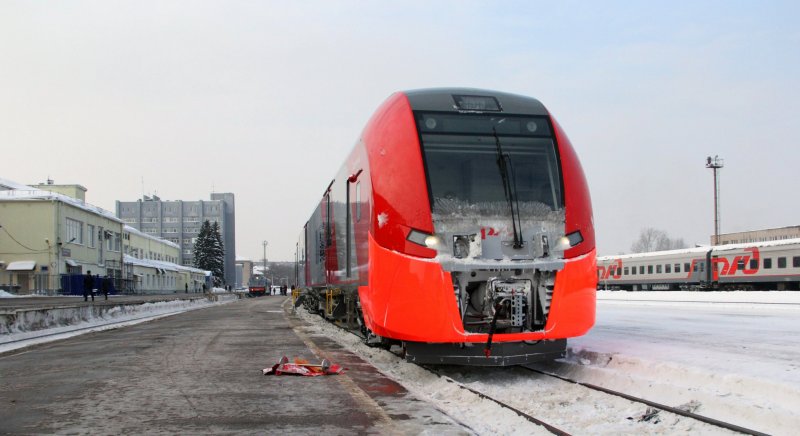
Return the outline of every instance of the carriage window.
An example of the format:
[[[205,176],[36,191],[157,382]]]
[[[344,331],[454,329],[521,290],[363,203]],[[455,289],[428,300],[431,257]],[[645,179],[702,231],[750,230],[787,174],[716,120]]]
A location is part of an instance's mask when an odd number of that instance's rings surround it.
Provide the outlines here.
[[[739,259],[737,263],[737,269],[742,270],[745,268],[745,262],[743,259]]]
[[[787,264],[786,257],[779,257],[777,260],[777,264],[778,268],[786,268]]]
[[[660,264],[656,266],[656,273],[662,273],[662,264],[661,266]]]
[[[622,274],[626,275],[629,275],[629,267],[624,267],[624,273]]]
[[[684,270],[685,272],[689,272],[691,271],[690,264],[688,263],[684,263]]]
[[[751,259],[749,263],[749,268],[752,269],[757,269],[758,267],[758,260],[756,259]]]
[[[648,265],[647,268],[648,274],[653,274],[653,265]]]
[[[639,274],[645,274],[645,268],[643,265],[639,267]]]
[[[763,265],[764,269],[771,269],[772,267],[772,259],[770,258],[764,258],[763,261]]]
[[[637,268],[638,267],[635,266],[631,267],[631,273],[632,275],[636,275],[637,273]]]
[[[705,266],[704,262],[700,262],[699,264],[699,268],[700,272],[704,272],[704,264]]]
[[[794,257],[793,258],[793,267],[798,268],[796,267],[800,267],[800,256],[796,256]]]
[[[671,270],[671,266],[670,264],[666,264],[665,267],[665,273],[669,273],[673,272]]]
[[[675,273],[679,273],[681,272],[680,263],[676,263],[675,265],[674,263],[674,271]]]

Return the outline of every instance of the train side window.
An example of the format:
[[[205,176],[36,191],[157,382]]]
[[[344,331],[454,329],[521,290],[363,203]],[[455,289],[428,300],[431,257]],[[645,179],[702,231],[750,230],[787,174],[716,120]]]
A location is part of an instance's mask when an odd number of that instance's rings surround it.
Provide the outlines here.
[[[698,263],[693,263],[692,267],[692,271],[695,272],[699,271],[698,270]]]
[[[800,256],[796,256],[794,257],[793,258],[793,267],[798,268],[796,267],[800,267]]]
[[[671,266],[670,264],[666,264],[665,267],[665,273],[671,273],[672,271]]]
[[[648,265],[647,268],[648,274],[653,274],[653,265]]]
[[[662,265],[660,264],[658,265],[656,265],[656,273],[660,274],[661,272],[662,274]]]
[[[777,267],[780,268],[786,268],[787,264],[786,257],[779,257],[777,260]]]
[[[636,275],[637,273],[637,268],[638,267],[635,266],[631,267],[631,273],[632,275]]]
[[[639,274],[645,274],[645,269],[644,265],[641,265],[639,268]]]
[[[691,268],[689,263],[684,263],[684,271],[686,272],[690,272]]]
[[[772,259],[770,258],[764,258],[763,261],[763,265],[764,269],[771,269],[772,267]]]
[[[680,263],[676,263],[675,265],[674,263],[674,271],[675,273],[679,273],[681,272],[680,265],[681,267]]]
[[[629,275],[629,267],[625,266],[627,267],[624,267],[624,270],[623,275]]]
[[[699,268],[700,272],[704,272],[704,264],[705,266],[704,262],[699,262]]]
[[[749,263],[749,269],[753,270],[758,268],[758,260],[756,259],[751,259]]]
[[[737,263],[737,268],[738,270],[742,270],[745,269],[745,262],[743,259],[739,259]]]

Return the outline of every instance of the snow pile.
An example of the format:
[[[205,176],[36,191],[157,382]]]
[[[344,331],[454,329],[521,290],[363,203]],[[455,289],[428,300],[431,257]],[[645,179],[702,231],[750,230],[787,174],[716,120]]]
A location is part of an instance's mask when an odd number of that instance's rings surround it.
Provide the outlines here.
[[[90,332],[110,329],[139,323],[192,310],[201,309],[238,300],[238,296],[232,294],[227,296],[223,295],[216,296],[215,302],[208,299],[176,300],[148,303],[110,306],[100,305],[59,308],[48,310],[19,310],[13,313],[0,316],[6,322],[0,323],[0,353],[36,343],[48,342]],[[35,339],[44,334],[49,335],[45,338]],[[19,341],[25,341],[21,345]]]
[[[18,295],[10,293],[2,289],[0,289],[0,298],[15,298],[28,297],[24,295]]]

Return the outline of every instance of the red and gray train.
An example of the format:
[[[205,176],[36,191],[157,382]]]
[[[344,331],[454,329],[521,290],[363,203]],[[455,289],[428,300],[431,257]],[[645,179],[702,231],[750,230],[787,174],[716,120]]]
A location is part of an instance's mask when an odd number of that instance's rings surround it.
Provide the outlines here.
[[[504,366],[555,358],[564,355],[567,338],[584,335],[595,322],[596,267],[595,242],[589,191],[578,157],[565,133],[546,108],[537,99],[506,93],[473,89],[430,89],[394,93],[373,115],[353,149],[326,189],[299,237],[296,255],[296,283],[303,291],[304,306],[341,325],[360,330],[367,343],[378,346],[402,345],[408,360],[416,363]]]
[[[598,289],[639,290],[674,290],[687,289],[708,290],[715,289],[738,290],[800,290],[800,239],[787,239],[776,241],[734,244],[645,253],[598,257]]]

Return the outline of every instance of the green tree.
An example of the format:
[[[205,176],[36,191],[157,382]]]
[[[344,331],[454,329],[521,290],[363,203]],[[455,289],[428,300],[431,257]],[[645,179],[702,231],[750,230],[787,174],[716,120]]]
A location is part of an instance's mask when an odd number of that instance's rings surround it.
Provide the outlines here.
[[[217,286],[224,284],[224,248],[220,232],[219,225],[216,221],[212,224],[206,219],[202,225],[194,246],[194,267],[201,269],[211,271],[214,277],[214,285]]]

